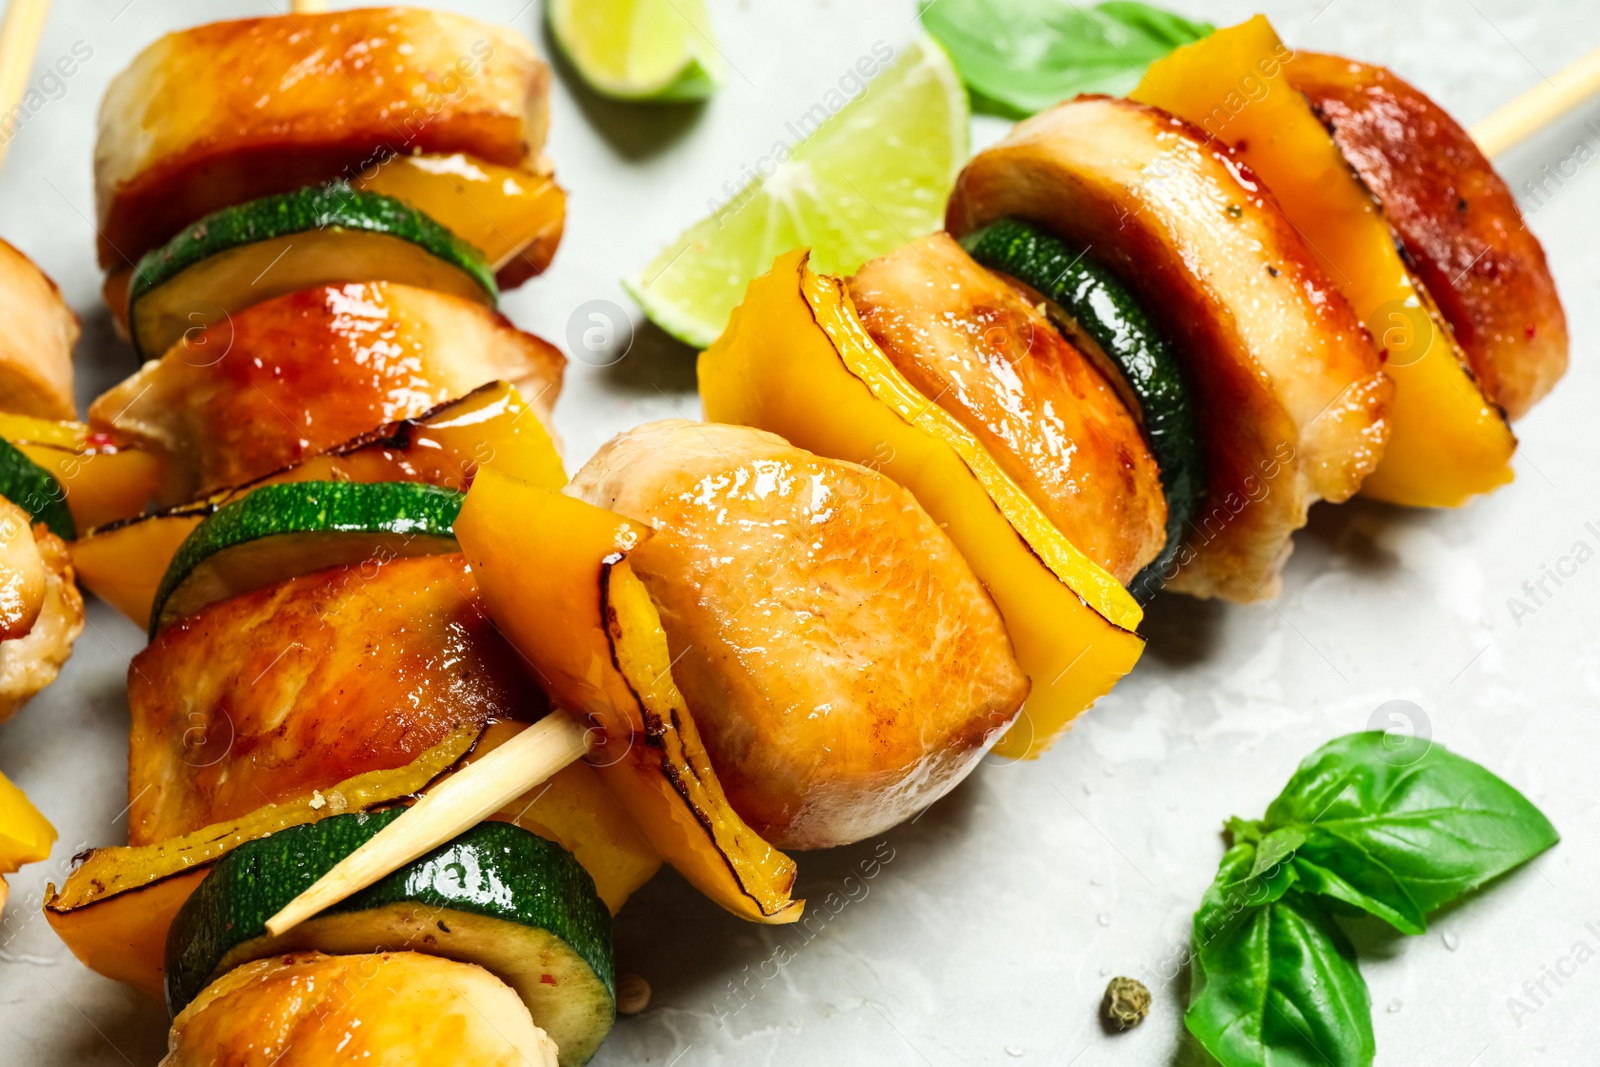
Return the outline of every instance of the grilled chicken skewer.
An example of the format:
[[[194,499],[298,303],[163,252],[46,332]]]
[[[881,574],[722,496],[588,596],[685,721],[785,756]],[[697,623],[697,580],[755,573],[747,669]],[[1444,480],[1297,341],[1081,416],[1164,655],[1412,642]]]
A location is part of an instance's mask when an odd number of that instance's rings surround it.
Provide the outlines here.
[[[1418,148],[1394,133],[1387,144],[1348,128],[1341,145],[1322,127],[1360,71],[1314,57],[1291,71],[1264,20],[1255,20],[1155,65],[1137,95],[1200,113],[1239,60],[1279,56],[1262,76],[1299,79],[1286,107],[1251,120],[1279,124],[1290,147],[1249,148],[1257,125],[1241,126],[1234,145],[1149,103],[1083,98],[1028,121],[962,172],[948,218],[980,261],[941,235],[868,265],[844,286],[798,269],[798,302],[783,280],[752,285],[745,313],[701,360],[702,391],[709,417],[768,427],[824,455],[866,457],[870,434],[839,434],[840,410],[861,389],[914,425],[937,405],[928,433],[960,456],[990,498],[1065,587],[1114,627],[1138,616],[1114,591],[1160,558],[1174,589],[1247,601],[1274,595],[1293,532],[1317,499],[1345,500],[1370,479],[1369,491],[1405,503],[1453,503],[1502,482],[1512,440],[1492,399],[1525,406],[1540,384],[1514,399],[1509,370],[1481,397],[1464,352],[1420,279],[1398,261],[1383,222],[1354,178],[1309,170],[1348,151],[1376,186],[1380,159],[1410,160]],[[1536,244],[1522,237],[1524,274],[1552,298],[1528,310],[1551,321],[1538,346],[1476,348],[1479,365],[1531,364],[1534,382],[1558,374],[1565,347],[1561,314]],[[722,692],[693,672],[685,698],[707,713],[707,733],[720,768],[763,749],[765,717],[746,712],[727,736],[709,726]],[[1042,247],[1060,239],[1094,257],[1110,274],[1085,276],[1092,293],[1070,309],[1032,285],[1060,284],[1040,260]],[[1036,755],[1108,684],[1084,699],[1036,702],[1012,754]],[[1142,352],[1119,351],[1129,321],[1181,354],[1177,383],[1132,379]],[[784,798],[783,771],[761,763],[741,810],[759,812],[769,798],[788,814],[819,800]],[[580,474],[572,490],[597,502],[650,514],[652,495]],[[971,509],[938,486],[917,486],[924,447],[901,470],[943,526]],[[1455,153],[1458,178],[1489,195],[1484,208],[1504,211],[1509,200],[1481,157]],[[1016,634],[1034,608],[1014,574],[987,582]],[[717,649],[706,633],[671,640],[672,622],[687,625],[662,588],[651,588],[674,649]],[[1377,332],[1398,308],[1428,334],[1399,349]],[[1510,302],[1502,291],[1497,301],[1453,300],[1450,324],[1504,313]],[[1420,207],[1402,226],[1416,237],[1421,262],[1448,258],[1450,241],[1420,248],[1431,230]],[[1181,438],[1173,394],[1193,389],[1199,421]],[[657,450],[616,448],[624,470],[656,469]],[[1169,432],[1159,464],[1138,431],[1158,419]],[[1325,241],[1307,241],[1320,189],[1330,221]],[[1236,157],[1251,153],[1284,191],[1282,201]],[[1399,173],[1378,197],[1401,202],[1418,179]],[[1433,108],[1431,137],[1471,145]],[[1436,391],[1445,382],[1465,383],[1477,398],[1462,405]],[[1083,319],[1112,295],[1128,304],[1098,323]],[[1115,678],[1137,654],[1119,663],[1103,654],[1088,666]],[[982,535],[956,533],[970,560],[982,559]],[[1416,91],[1384,86],[1378,94],[1417,108]],[[1036,686],[1044,675],[1029,647],[1022,662]],[[769,817],[758,823],[781,843],[789,830]],[[1186,480],[1169,477],[1173,458],[1191,468]],[[1008,249],[989,226],[1007,220]],[[756,707],[770,683],[737,703]],[[792,772],[795,754],[784,748],[776,761]],[[811,333],[818,356],[793,339]],[[708,631],[738,633],[724,617]],[[721,558],[703,543],[699,559]]]
[[[564,197],[543,157],[549,72],[519,36],[456,15],[394,8],[226,22],[168,36],[148,49],[111,86],[103,106],[95,172],[108,303],[148,364],[91,408],[92,428],[154,460],[156,502],[195,506],[100,526],[76,543],[90,585],[164,632],[146,656],[166,658],[162,685],[136,695],[132,776],[153,786],[131,826],[127,878],[94,879],[82,911],[59,901],[63,936],[91,964],[143,984],[160,948],[129,935],[130,904],[161,937],[198,881],[192,852],[293,835],[295,813],[338,825],[344,805],[414,793],[458,757],[490,752],[547,709],[473,608],[471,575],[438,554],[449,532],[420,533],[405,502],[440,505],[491,456],[524,475],[565,480],[546,428],[565,359],[494,312],[499,290],[540,272],[560,239]],[[177,1021],[168,1063],[208,1062],[233,1050],[230,1032],[281,1037],[280,1063],[319,1062],[318,1019],[293,1014],[305,987],[404,980],[418,1002],[440,1000],[436,1041],[385,997],[344,1002],[368,1052],[381,1058],[471,1054],[490,1062],[557,1062],[582,1063],[610,1021],[609,947],[599,953],[603,891],[617,904],[660,863],[596,784],[576,767],[505,815],[515,833],[492,857],[535,899],[554,903],[576,926],[522,910],[496,919],[510,935],[577,947],[575,979],[551,970],[555,948],[521,949],[520,965],[546,969],[509,989],[479,967],[410,956],[364,956],[394,932],[320,932],[318,945],[345,954],[219,986]],[[310,714],[292,734],[321,760],[268,760],[273,710],[249,716],[250,697],[298,692],[309,709],[319,688],[341,715]],[[173,551],[229,499],[265,503],[274,488],[289,510],[256,507],[216,558]],[[318,565],[368,559],[377,569],[318,583],[275,580]],[[263,658],[252,690],[228,672],[280,637],[304,654]],[[179,623],[219,594],[231,613],[211,618],[215,648]],[[379,690],[346,685],[384,660],[392,703],[344,701]],[[316,526],[342,503],[368,538],[356,549],[336,545],[351,526]],[[175,591],[143,576],[148,553],[188,576]],[[253,523],[264,514],[268,525],[302,522],[262,555]],[[556,845],[552,868],[527,827],[576,851],[604,886]],[[559,980],[584,1003],[543,1006],[540,984]],[[317,475],[380,484],[375,498],[324,481],[294,498]],[[485,962],[508,937],[497,934],[467,952]],[[272,666],[312,672],[274,690]],[[501,1025],[463,1033],[458,1024],[483,1012]],[[469,910],[449,922],[465,938],[478,921]],[[193,723],[167,719],[178,703],[196,709]]]
[[[1028,733],[1015,755],[1042,747],[1136,660],[1138,608],[1120,589],[1167,553],[1174,484],[1137,387],[1106,373],[1107,353],[1027,279],[984,270],[988,252],[941,237],[869,266],[848,282],[816,277],[794,256],[751,292],[749,315],[701,363],[708,410],[772,426],[815,452],[741,427],[674,423],[641,427],[606,446],[567,488],[478,468],[457,530],[483,607],[577,728],[609,754],[594,773],[651,844],[726,907],[765,921],[793,919],[792,866],[775,848],[819,847],[877,833],[942,796],[1002,734]],[[1178,268],[1218,236],[1154,202],[1124,271],[1144,285],[1165,280],[1194,319],[1180,346],[1217,378],[1207,401],[1227,401],[1233,426],[1209,421],[1205,491],[1229,508],[1203,551],[1167,556],[1190,590],[1247,599],[1271,592],[1291,533],[1314,498],[1346,498],[1381,461],[1393,386],[1349,301],[1314,256],[1266,212],[1226,153],[1147,106],[1083,100],[1064,116],[1080,134],[1064,153],[1047,123],[1039,146],[1020,136],[986,188],[978,163],[966,194],[974,233],[1000,213],[1015,172],[1037,166],[1080,181],[1071,222],[1111,242],[1117,203],[1093,181],[1112,177],[1105,149],[1172,137],[1185,161],[1174,203],[1235,205],[1244,243],[1212,289]],[[290,608],[335,574],[327,572],[212,601],[159,634],[145,666],[179,691],[214,705],[251,660],[230,665],[202,635],[234,633],[250,614]],[[154,778],[177,786],[168,799],[199,804],[151,840],[245,813],[216,804],[215,784],[254,768],[223,756],[219,771],[193,773],[169,758]],[[1093,634],[1114,650],[1043,673],[1036,619],[1064,622],[1054,644]],[[347,859],[501,770],[486,761],[344,854]],[[788,389],[804,383],[844,402],[810,430],[780,413]],[[851,413],[880,414],[901,420],[886,453],[852,446],[872,439],[841,428]],[[807,315],[756,373],[754,346],[792,307]],[[396,590],[413,586],[416,568],[461,568],[449,555],[382,563]],[[450,738],[439,731],[379,757],[422,760]],[[296,931],[263,913],[263,937],[248,952],[270,953]],[[277,786],[286,800],[335,772],[309,766]],[[340,673],[332,652],[371,624],[357,621],[313,659]],[[340,920],[331,915],[305,925],[308,949]],[[1054,595],[1076,598],[1081,616],[1044,610]],[[1261,283],[1247,272],[1262,257],[1281,284]],[[171,726],[154,728],[142,750],[158,754]],[[320,726],[308,699],[298,720],[312,735]],[[1042,695],[1049,714],[1016,713]],[[786,361],[818,375],[784,378]],[[921,468],[953,474],[936,485]]]

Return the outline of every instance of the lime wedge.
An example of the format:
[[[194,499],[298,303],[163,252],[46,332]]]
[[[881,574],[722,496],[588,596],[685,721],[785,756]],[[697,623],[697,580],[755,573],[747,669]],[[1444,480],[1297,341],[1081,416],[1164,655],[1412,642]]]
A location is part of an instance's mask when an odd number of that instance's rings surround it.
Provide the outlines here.
[[[892,60],[852,101],[843,90],[829,90],[815,105],[784,125],[784,139],[752,166],[757,176],[707,217],[693,225],[644,270],[622,283],[653,323],[688,344],[704,349],[721,333],[750,280],[769,269],[776,257],[799,246],[811,247],[814,269],[829,273],[852,273],[860,264],[941,227],[947,194],[967,156],[967,97],[946,53],[929,38],[922,38]]]
[[[703,0],[549,0],[548,11],[552,34],[564,53],[589,86],[603,95],[619,99],[671,102],[701,99],[710,95],[721,81],[723,70]]]

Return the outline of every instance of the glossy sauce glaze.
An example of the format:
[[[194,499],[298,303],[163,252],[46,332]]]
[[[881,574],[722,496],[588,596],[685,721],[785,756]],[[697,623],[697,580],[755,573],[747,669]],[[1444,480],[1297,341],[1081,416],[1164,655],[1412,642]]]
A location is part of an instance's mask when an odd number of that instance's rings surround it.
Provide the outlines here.
[[[1165,544],[1166,508],[1158,470],[1132,414],[1100,372],[1050,324],[1034,298],[974,262],[947,234],[939,233],[913,242],[864,266],[850,282],[850,293],[862,321],[877,344],[919,392],[954,415],[984,446],[1072,543],[1125,585]]]
[[[1001,142],[975,156],[958,178],[946,215],[947,229],[959,237],[1007,215],[1032,221],[1080,247],[1090,247],[1136,296],[1182,357],[1194,389],[1206,453],[1207,495],[1169,576],[1174,590],[1250,602],[1275,596],[1293,531],[1303,525],[1312,501],[1348,499],[1377,465],[1390,431],[1386,415],[1394,390],[1362,325],[1250,168],[1197,128],[1154,107],[1123,99],[1083,95],[1019,123]]]
[[[461,555],[392,559],[319,572],[217,603],[164,629],[130,664],[130,844],[143,844],[183,834],[281,799],[303,796],[365,771],[395,768],[410,762],[461,724],[536,719],[548,709],[546,699],[476,602],[476,585]]]
[[[644,425],[608,442],[574,479],[571,493],[654,527],[655,534],[626,557],[656,602],[674,659],[673,672],[735,811],[780,849],[822,847],[859,840],[908,818],[956,785],[1017,712],[1028,689],[997,610],[959,553],[908,492],[869,469],[808,454],[769,434],[741,427],[671,421]]]
[[[22,510],[0,496],[0,624],[0,723],[9,717],[58,676],[85,624],[82,596],[74,582],[74,573],[65,543],[41,525],[30,525]]]
[[[1334,56],[1301,53],[1285,69],[1290,83],[1306,97],[1399,236],[1408,260],[1443,313],[1486,394],[1515,420],[1550,390],[1568,366],[1568,332],[1564,313],[1539,240],[1525,223],[1510,190],[1466,132],[1433,101],[1388,70]],[[1550,193],[1546,189],[1535,197],[1535,207]]]
[[[492,380],[509,380],[546,419],[560,388],[565,360],[556,348],[473,301],[403,285],[377,282],[310,288],[255,305],[207,329],[194,331],[165,355],[98,398],[88,413],[93,428],[120,431],[162,453],[169,463],[161,503],[177,503],[281,469],[388,422],[415,416]]]
[[[331,1064],[369,1064],[387,1067],[438,1067],[469,1063],[477,1067],[555,1067],[558,1053],[553,1041],[532,1022],[529,1012],[510,987],[478,965],[408,952],[343,955],[297,952],[244,964],[219,977],[174,1019],[162,1067],[321,1067]]]
[[[100,264],[107,268],[131,262],[207,213],[232,204],[339,177],[351,178],[390,154],[464,152],[494,164],[541,172],[548,119],[549,71],[523,37],[503,27],[444,12],[399,8],[371,9],[218,22],[170,34],[143,50],[109,85],[100,112],[95,159]]]

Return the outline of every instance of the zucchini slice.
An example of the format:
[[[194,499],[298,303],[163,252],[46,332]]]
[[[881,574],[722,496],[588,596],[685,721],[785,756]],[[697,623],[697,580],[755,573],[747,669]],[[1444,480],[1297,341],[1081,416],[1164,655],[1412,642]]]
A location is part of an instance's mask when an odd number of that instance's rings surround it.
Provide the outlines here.
[[[348,183],[336,182],[254,200],[210,214],[161,247],[145,254],[136,265],[128,296],[131,339],[143,360],[159,357],[191,331],[225,320],[232,312],[278,296],[319,285],[382,280],[442,291],[495,306],[499,296],[492,271],[474,247],[423,213],[391,197],[352,188]]]
[[[25,510],[34,521],[44,523],[51,533],[67,541],[76,538],[76,526],[66,501],[66,491],[57,479],[10,442],[0,438],[0,495]]]
[[[182,908],[169,931],[165,972],[168,1010],[175,1016],[216,977],[245,962],[308,948],[336,954],[413,951],[481,965],[517,990],[537,1025],[556,1042],[562,1067],[584,1064],[601,1044],[614,1020],[614,984],[610,917],[589,876],[569,853],[543,838],[504,822],[483,823],[276,939],[266,933],[266,920],[401,813],[337,815],[243,844],[219,862]]]
[[[458,552],[452,528],[464,494],[424,483],[308,481],[261,486],[242,499],[220,507],[197,525],[178,548],[156,592],[149,629],[151,636],[176,619],[196,613],[207,605],[305,573],[370,560]]]
[[[1074,252],[1067,244],[1039,227],[1014,218],[1003,218],[962,238],[961,243],[980,264],[1013,277],[1045,296],[1052,319],[1091,355],[1132,400],[1159,470],[1168,511],[1165,548],[1130,582],[1130,591],[1145,601],[1160,588],[1163,574],[1180,551],[1207,488],[1195,401],[1175,352],[1157,330],[1132,292],[1086,252]]]

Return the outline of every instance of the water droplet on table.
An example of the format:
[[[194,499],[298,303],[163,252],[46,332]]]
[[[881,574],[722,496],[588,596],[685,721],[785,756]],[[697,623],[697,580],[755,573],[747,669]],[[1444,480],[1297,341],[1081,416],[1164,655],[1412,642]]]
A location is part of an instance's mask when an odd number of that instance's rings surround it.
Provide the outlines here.
[[[1111,918],[1109,914],[1102,913],[1097,916],[1097,921],[1101,927],[1109,927],[1111,923]]]
[[[1403,1005],[1402,1001],[1398,997],[1389,1002],[1386,1009],[1388,1013],[1396,1013],[1400,1011]]]
[[[1022,1057],[1025,1051],[1022,1046],[1014,1045],[1008,1045],[1004,1048],[1008,1055],[1014,1057]]]
[[[1459,948],[1460,940],[1458,936],[1451,932],[1443,932],[1441,939],[1445,947],[1450,951],[1455,951]]]

